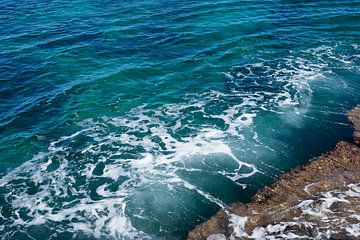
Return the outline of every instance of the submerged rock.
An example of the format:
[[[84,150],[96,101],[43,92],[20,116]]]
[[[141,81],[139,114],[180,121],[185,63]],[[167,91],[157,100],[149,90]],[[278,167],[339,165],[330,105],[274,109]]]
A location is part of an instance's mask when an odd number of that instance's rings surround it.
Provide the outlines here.
[[[189,233],[188,239],[192,240],[205,239],[211,240],[216,239],[346,239],[360,239],[360,114],[360,106],[348,112],[348,118],[354,125],[355,130],[353,143],[343,141],[338,143],[333,150],[312,160],[307,164],[282,175],[275,183],[259,191],[248,204],[236,203],[220,211],[209,220],[199,225]]]

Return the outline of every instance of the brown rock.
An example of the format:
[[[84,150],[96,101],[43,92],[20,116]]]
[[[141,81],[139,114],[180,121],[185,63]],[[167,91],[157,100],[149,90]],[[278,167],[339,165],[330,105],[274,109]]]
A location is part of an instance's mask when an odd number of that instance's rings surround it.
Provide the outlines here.
[[[355,129],[354,134],[354,141],[356,144],[360,144],[360,106],[358,106],[352,110],[348,112],[348,118],[353,124]]]

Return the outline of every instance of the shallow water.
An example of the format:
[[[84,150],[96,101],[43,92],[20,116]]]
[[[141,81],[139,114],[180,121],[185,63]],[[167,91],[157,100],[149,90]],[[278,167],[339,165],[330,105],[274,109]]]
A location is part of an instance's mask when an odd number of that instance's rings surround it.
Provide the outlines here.
[[[233,1],[84,1],[21,1],[5,0],[0,10],[0,236],[4,239],[146,239],[184,239],[188,231],[230,202],[248,200],[259,188],[273,181],[280,174],[331,148],[341,139],[350,139],[352,130],[343,113],[360,102],[360,1]]]

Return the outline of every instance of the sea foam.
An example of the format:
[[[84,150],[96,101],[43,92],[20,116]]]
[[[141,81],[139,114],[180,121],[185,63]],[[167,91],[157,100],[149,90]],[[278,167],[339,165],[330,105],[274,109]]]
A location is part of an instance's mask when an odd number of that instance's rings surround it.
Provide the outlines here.
[[[287,57],[234,67],[225,73],[227,90],[223,92],[213,90],[197,95],[185,96],[183,102],[174,104],[165,104],[153,110],[146,105],[133,108],[129,113],[118,117],[100,117],[96,119],[88,119],[77,124],[81,130],[49,143],[48,152],[39,153],[30,160],[6,175],[0,181],[3,197],[8,205],[1,205],[2,211],[6,207],[12,210],[8,216],[2,215],[3,225],[0,231],[5,238],[11,238],[18,228],[25,229],[38,225],[46,225],[52,232],[70,231],[100,238],[107,235],[116,238],[148,238],[152,236],[134,227],[126,208],[133,197],[147,194],[144,189],[154,186],[159,189],[165,189],[169,197],[180,188],[198,195],[205,201],[221,208],[227,206],[224,202],[202,188],[182,177],[178,172],[208,172],[225,178],[244,188],[248,186],[240,180],[265,172],[248,159],[240,159],[233,151],[235,141],[245,141],[246,130],[251,128],[259,113],[272,112],[280,115],[291,112],[305,111],[311,94],[310,81],[318,79],[332,73],[328,68],[328,60],[350,65],[351,59],[344,57],[332,57],[332,48],[321,47],[304,51],[303,54],[314,56],[310,61],[300,57]],[[305,202],[299,207],[308,209],[309,213],[326,216],[327,206],[338,199],[324,196],[323,205],[319,205],[319,210],[311,206],[312,202]],[[234,236],[249,236],[242,230],[247,218],[233,215],[231,223],[234,229]],[[280,225],[257,229],[252,236],[259,239],[273,232],[282,232],[284,225]],[[133,214],[133,218],[148,219],[141,209],[138,214]],[[253,131],[252,140],[259,143],[259,133]],[[358,194],[355,184],[349,194]],[[346,229],[355,235],[359,234],[356,229]],[[209,164],[209,159],[218,161],[217,165]],[[206,158],[221,154],[218,158]],[[213,235],[213,240],[222,237]]]

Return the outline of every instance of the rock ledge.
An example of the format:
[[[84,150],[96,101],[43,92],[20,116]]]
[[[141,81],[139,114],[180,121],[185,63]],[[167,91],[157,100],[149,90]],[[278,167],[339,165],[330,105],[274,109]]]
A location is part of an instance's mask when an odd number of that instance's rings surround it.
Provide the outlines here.
[[[280,238],[291,239],[360,239],[360,114],[360,105],[348,113],[348,118],[354,125],[354,143],[340,141],[333,150],[311,160],[308,164],[298,167],[290,172],[280,176],[276,182],[259,191],[248,204],[236,203],[220,211],[209,220],[199,225],[189,233],[188,240],[209,239],[207,240],[234,239],[275,239]]]

